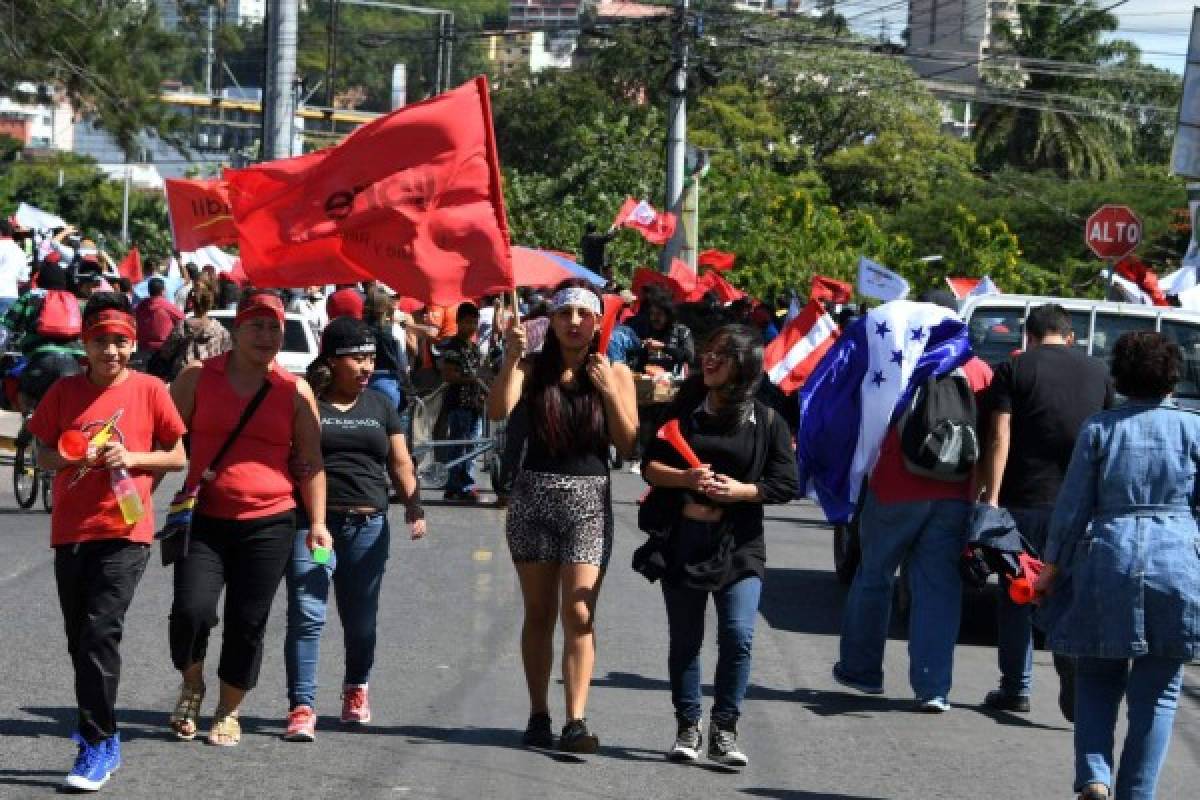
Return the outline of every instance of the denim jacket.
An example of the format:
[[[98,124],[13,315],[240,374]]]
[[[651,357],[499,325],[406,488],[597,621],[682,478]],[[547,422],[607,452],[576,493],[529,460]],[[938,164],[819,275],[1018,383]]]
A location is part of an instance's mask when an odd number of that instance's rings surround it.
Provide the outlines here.
[[[1094,415],[1083,425],[1053,514],[1045,558],[1062,570],[1044,610],[1050,649],[1067,655],[1107,658],[1130,658],[1148,654],[1187,661],[1200,658],[1200,533],[1196,522],[1197,474],[1200,469],[1200,416],[1177,409],[1169,400],[1159,404],[1132,401],[1123,407]]]

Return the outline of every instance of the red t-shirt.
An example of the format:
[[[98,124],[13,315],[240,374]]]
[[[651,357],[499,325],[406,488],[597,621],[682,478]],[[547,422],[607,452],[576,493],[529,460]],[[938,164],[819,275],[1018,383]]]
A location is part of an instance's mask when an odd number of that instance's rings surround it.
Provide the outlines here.
[[[971,501],[975,481],[969,480],[958,482],[941,481],[916,475],[909,471],[905,465],[897,431],[893,424],[886,434],[878,461],[869,481],[869,488],[881,503],[922,502],[947,499]],[[992,370],[986,363],[973,356],[962,368],[975,395],[977,407],[982,408],[983,396],[992,379]]]
[[[343,316],[347,316],[361,320],[364,312],[365,301],[361,292],[354,288],[345,288],[336,291],[328,297],[326,305],[327,316],[330,320]]]
[[[149,298],[139,303],[134,312],[137,328],[137,344],[139,350],[156,350],[161,348],[179,321],[184,320],[184,315],[169,299],[159,296]]]
[[[56,448],[63,431],[75,429],[90,435],[97,433],[119,411],[112,440],[120,442],[131,452],[152,451],[156,442],[165,447],[172,447],[186,430],[162,380],[131,370],[123,381],[107,388],[96,385],[85,374],[63,378],[55,383],[39,403],[28,424],[29,429],[43,446]],[[151,501],[153,474],[140,470],[131,471],[145,511],[141,520],[132,526],[125,524],[113,493],[107,469],[91,469],[72,487],[79,468],[71,467],[56,473],[53,488],[55,502],[52,515],[52,547],[104,539],[124,539],[147,544],[153,540],[154,516]]]

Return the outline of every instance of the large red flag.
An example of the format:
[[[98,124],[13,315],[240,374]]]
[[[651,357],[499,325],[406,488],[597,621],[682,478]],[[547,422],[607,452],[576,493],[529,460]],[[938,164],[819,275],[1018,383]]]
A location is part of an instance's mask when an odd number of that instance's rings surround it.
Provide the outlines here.
[[[676,217],[673,213],[656,211],[647,201],[627,198],[614,219],[613,227],[625,227],[637,230],[650,243],[656,245],[665,245],[673,236],[676,226]]]
[[[143,278],[143,270],[141,258],[138,248],[134,245],[117,266],[118,272],[121,276],[127,278],[134,284],[139,283]]]
[[[1169,302],[1160,287],[1157,274],[1135,255],[1129,254],[1116,263],[1116,274],[1132,282],[1147,296],[1149,303],[1158,306],[1168,306]]]
[[[853,296],[853,288],[851,284],[821,275],[813,275],[810,293],[810,299],[832,302],[836,304],[842,304],[849,303]]]
[[[839,336],[839,330],[831,317],[825,312],[820,300],[812,299],[804,309],[784,327],[780,333],[764,350],[764,369],[770,380],[786,393],[790,393],[801,387]]]
[[[698,266],[708,266],[719,271],[728,271],[733,268],[736,258],[736,254],[713,249],[710,249],[699,252],[697,259]]]
[[[182,252],[192,252],[208,244],[221,245],[237,243],[237,232],[235,228],[226,185],[222,180],[203,180],[167,179],[165,183],[169,217],[176,249]]]
[[[226,172],[244,268],[255,286],[292,286],[379,278],[399,294],[441,306],[514,288],[509,241],[486,79],[482,77],[419,104],[402,108],[358,129],[336,147],[303,156]]]

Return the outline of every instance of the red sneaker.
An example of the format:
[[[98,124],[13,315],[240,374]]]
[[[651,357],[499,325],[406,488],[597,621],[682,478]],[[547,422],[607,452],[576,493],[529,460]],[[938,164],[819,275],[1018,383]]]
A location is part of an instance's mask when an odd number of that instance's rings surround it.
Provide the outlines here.
[[[286,731],[282,738],[287,741],[300,742],[315,742],[315,732],[316,716],[314,710],[306,705],[298,705],[289,712]]]
[[[356,723],[360,724],[369,722],[371,718],[368,696],[368,689],[367,684],[361,685],[348,685],[344,687],[342,695],[342,706],[341,719],[342,723]]]

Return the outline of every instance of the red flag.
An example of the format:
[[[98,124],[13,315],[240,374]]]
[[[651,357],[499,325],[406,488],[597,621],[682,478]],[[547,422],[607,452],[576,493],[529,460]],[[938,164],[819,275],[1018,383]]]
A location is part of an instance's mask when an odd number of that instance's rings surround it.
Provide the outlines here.
[[[118,272],[121,276],[129,279],[131,283],[139,283],[143,278],[143,270],[140,255],[138,248],[134,245],[117,266]]]
[[[770,380],[786,393],[790,393],[801,387],[836,340],[840,332],[833,319],[825,312],[820,300],[812,299],[802,311],[784,327],[780,334],[764,349],[764,369]]]
[[[1169,303],[1160,287],[1156,273],[1135,255],[1129,254],[1116,263],[1116,274],[1138,285],[1136,286],[1145,293],[1152,304],[1158,306],[1168,306]]]
[[[438,305],[452,305],[464,299],[506,291],[514,287],[508,234],[486,78],[482,77],[421,103],[401,108],[356,130],[336,147],[303,156],[226,172],[244,268],[256,286],[284,286],[380,279],[401,295]]]
[[[960,278],[945,277],[946,282],[955,296],[960,301],[964,299],[980,284],[982,279],[976,278],[958,277]]]
[[[602,320],[596,352],[602,355],[606,354],[614,330],[618,323],[619,317],[625,306],[624,300],[620,296],[608,294],[603,296],[603,311]]]
[[[701,299],[707,292],[712,291],[721,303],[725,304],[746,296],[746,293],[733,286],[717,272],[710,270],[700,276],[693,291],[688,294],[687,299],[690,302]]]
[[[699,253],[697,260],[698,266],[708,266],[719,271],[728,271],[732,269],[736,258],[736,254],[713,249],[708,249]]]
[[[675,302],[681,302],[685,300],[687,292],[674,278],[653,269],[643,267],[635,270],[632,280],[632,292],[640,297],[641,291],[645,286],[652,285],[664,287],[670,292]]]
[[[810,293],[810,299],[832,302],[836,304],[844,304],[850,302],[853,296],[853,288],[851,284],[821,275],[813,275]]]
[[[644,200],[639,201],[634,198],[627,198],[613,222],[613,227],[627,227],[639,231],[646,240],[652,244],[661,246],[667,243],[673,235],[676,227],[676,216],[668,212],[659,212]]]
[[[169,217],[176,249],[182,252],[192,252],[208,244],[223,245],[237,243],[237,235],[225,182],[220,180],[202,180],[168,179],[165,183]]]

